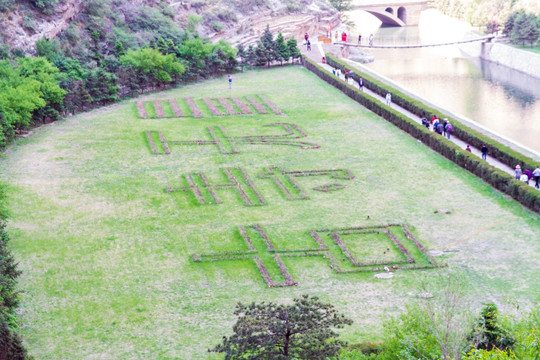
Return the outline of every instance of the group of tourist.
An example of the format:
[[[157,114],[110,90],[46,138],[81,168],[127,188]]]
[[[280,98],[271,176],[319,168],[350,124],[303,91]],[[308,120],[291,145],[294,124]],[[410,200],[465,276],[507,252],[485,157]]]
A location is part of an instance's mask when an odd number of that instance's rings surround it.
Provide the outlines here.
[[[520,165],[516,165],[515,170],[514,168],[515,174],[515,178],[527,184],[529,184],[529,180],[535,179],[535,186],[536,188],[540,188],[539,182],[540,178],[540,170],[539,166],[536,166],[536,170],[532,171],[528,168],[524,171],[523,172]]]
[[[438,134],[446,137],[450,140],[453,127],[449,120],[446,117],[442,122],[435,114],[429,121],[424,114],[421,118],[422,125],[429,129],[431,129]],[[531,179],[535,178],[535,187],[540,188],[539,181],[540,183],[540,169],[538,165],[534,171],[527,168],[523,173],[519,164],[515,166],[515,178],[528,184]],[[353,77],[354,71],[346,69],[344,74],[344,78],[347,83],[351,85],[355,82]],[[481,156],[483,160],[487,160],[488,148],[486,144],[482,144],[481,149]],[[339,68],[332,68],[332,73],[340,79],[341,71]],[[387,92],[385,100],[386,105],[391,106],[391,93]],[[363,91],[364,84],[363,80],[360,76],[358,79],[358,86],[361,91]],[[472,151],[469,145],[464,149],[472,153]]]
[[[341,41],[343,42],[347,42],[347,40],[348,36],[346,32],[341,32]],[[373,34],[370,34],[368,41],[369,42],[369,46],[373,46],[374,36]],[[338,42],[339,36],[339,34],[337,30],[335,32],[334,39],[335,37],[335,42]],[[358,45],[360,45],[361,44],[362,36],[360,33],[358,36]]]
[[[429,129],[432,127],[433,131],[440,135],[447,137],[450,141],[451,134],[453,131],[453,127],[446,117],[442,123],[439,118],[435,114],[430,121],[423,115],[421,119],[422,125]]]

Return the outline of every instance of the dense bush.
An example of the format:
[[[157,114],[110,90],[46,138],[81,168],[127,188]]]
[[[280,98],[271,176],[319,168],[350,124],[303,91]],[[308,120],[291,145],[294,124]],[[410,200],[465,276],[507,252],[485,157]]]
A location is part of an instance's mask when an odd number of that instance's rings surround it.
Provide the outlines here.
[[[476,156],[430,131],[423,126],[361,91],[339,79],[308,58],[304,58],[305,67],[312,71],[324,80],[342,91],[350,97],[378,115],[386,119],[455,163],[481,178],[498,190],[507,194],[534,211],[540,212],[540,192],[532,187],[517,180],[512,176],[490,165]],[[533,168],[534,163],[532,159],[526,157],[466,127],[451,118],[456,136],[478,147],[485,142],[490,148],[490,154],[502,162],[513,167],[517,163],[523,164]],[[419,116],[426,112],[436,113],[434,109],[424,106],[420,102],[410,98],[362,73],[365,86],[371,90],[384,96],[388,91],[392,91],[392,101]],[[345,69],[345,65],[330,55],[327,55],[327,61],[332,66]],[[358,69],[354,69],[356,79],[361,73]]]

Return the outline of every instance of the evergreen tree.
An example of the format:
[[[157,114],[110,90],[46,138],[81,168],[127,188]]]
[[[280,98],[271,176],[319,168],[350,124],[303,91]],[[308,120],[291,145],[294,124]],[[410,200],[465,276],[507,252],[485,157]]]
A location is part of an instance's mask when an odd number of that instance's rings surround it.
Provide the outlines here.
[[[262,47],[258,53],[258,57],[260,62],[265,61],[265,62],[269,68],[270,63],[276,59],[275,52],[275,45],[273,40],[273,36],[269,30],[269,26],[268,24],[260,39],[259,43],[257,47]]]
[[[117,77],[113,74],[107,72],[101,67],[89,72],[85,86],[94,103],[104,104],[116,101],[118,98],[118,94]]]
[[[476,324],[470,337],[470,339],[473,343],[474,348],[485,350],[490,350],[497,348],[504,351],[510,348],[515,343],[515,339],[500,324],[498,320],[498,307],[493,303],[487,303],[481,311],[480,317]]]
[[[516,16],[510,36],[514,41],[522,43],[522,45],[525,45],[525,42],[529,42],[532,46],[539,38],[540,33],[539,26],[536,15],[529,13],[522,12]]]
[[[288,40],[286,44],[289,51],[290,57],[291,57],[293,62],[297,59],[301,57],[301,53],[299,49],[298,48],[296,39],[292,38]]]
[[[234,335],[223,338],[223,343],[208,351],[225,353],[225,360],[240,359],[279,360],[305,359],[316,360],[324,360],[329,357],[336,356],[345,343],[337,339],[338,335],[333,328],[341,328],[345,325],[351,325],[352,321],[336,311],[332,305],[320,302],[318,298],[305,295],[300,298],[294,299],[292,305],[281,305],[263,302],[259,304],[253,303],[249,305],[238,304],[234,313],[238,318],[236,323],[233,327]]]
[[[22,360],[29,359],[25,348],[23,347],[22,342],[18,335],[12,331],[4,319],[0,317],[0,360]]]
[[[290,51],[287,45],[284,40],[283,36],[281,32],[279,32],[277,37],[275,41],[275,58],[283,64],[283,61],[288,61],[290,57]]]

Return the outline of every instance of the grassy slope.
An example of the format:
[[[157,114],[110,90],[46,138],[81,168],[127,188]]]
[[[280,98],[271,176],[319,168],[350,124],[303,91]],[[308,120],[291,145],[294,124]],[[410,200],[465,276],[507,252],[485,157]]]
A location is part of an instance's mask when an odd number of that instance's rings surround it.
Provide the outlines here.
[[[382,335],[381,321],[402,311],[404,304],[416,298],[418,277],[437,270],[398,272],[393,279],[375,279],[372,274],[335,274],[321,258],[284,259],[299,286],[268,289],[253,262],[247,260],[212,263],[192,263],[190,254],[244,248],[235,226],[262,223],[278,248],[311,246],[305,233],[308,229],[402,222],[410,224],[427,248],[459,250],[439,258],[454,271],[461,271],[475,301],[501,300],[509,294],[526,303],[540,292],[538,267],[540,219],[357,104],[300,67],[237,74],[234,78],[233,97],[265,92],[288,116],[284,118],[273,115],[217,117],[201,119],[138,120],[133,102],[127,102],[79,115],[42,128],[30,137],[18,141],[0,163],[1,176],[12,184],[10,195],[12,217],[9,230],[13,238],[12,245],[23,269],[22,331],[30,350],[39,359],[109,359],[170,358],[195,359],[220,358],[205,352],[229,332],[234,319],[232,312],[237,301],[284,301],[305,293],[319,295],[355,320],[355,324],[342,332],[345,339],[355,342],[376,339]],[[300,125],[310,136],[304,140],[321,144],[318,150],[301,150],[297,148],[241,145],[238,155],[222,155],[212,146],[172,146],[171,156],[152,156],[143,136],[145,130],[162,130],[173,139],[207,138],[206,126],[221,124],[233,135],[249,135],[261,132],[261,125],[275,121],[289,121]],[[182,186],[182,173],[203,170],[213,181],[224,180],[218,169],[225,166],[243,166],[268,200],[268,206],[246,207],[232,191],[220,191],[223,205],[198,205],[187,193],[172,195],[165,192],[166,185]],[[309,191],[310,200],[290,202],[278,193],[270,180],[254,178],[261,168],[272,164],[298,170],[345,168],[357,175],[344,190],[327,193]],[[150,98],[229,96],[225,78],[146,96]],[[306,189],[334,181],[300,178]],[[452,209],[451,215],[434,214],[435,209]]]

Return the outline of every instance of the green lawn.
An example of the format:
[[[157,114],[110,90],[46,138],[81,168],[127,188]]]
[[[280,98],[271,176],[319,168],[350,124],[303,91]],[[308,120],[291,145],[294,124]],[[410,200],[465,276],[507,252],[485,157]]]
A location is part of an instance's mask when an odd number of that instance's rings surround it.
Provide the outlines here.
[[[23,291],[20,320],[25,342],[36,359],[221,359],[206,351],[232,330],[236,302],[266,301],[285,302],[304,293],[320,296],[356,321],[342,332],[344,339],[353,342],[381,340],[383,320],[400,313],[408,302],[417,300],[419,279],[436,273],[437,268],[398,270],[392,279],[375,279],[376,270],[341,274],[331,269],[311,231],[321,230],[321,241],[344,270],[355,269],[330,235],[331,229],[404,224],[427,250],[452,250],[435,259],[462,275],[476,306],[485,301],[501,302],[509,295],[526,305],[540,292],[538,259],[540,254],[540,218],[364,108],[299,66],[236,74],[230,91],[225,77],[143,97],[138,100],[193,98],[201,109],[203,97],[241,97],[264,94],[285,113],[211,117],[209,109],[203,109],[204,118],[139,119],[134,100],[78,115],[37,129],[30,137],[17,140],[0,161],[2,180],[9,182],[11,243],[23,273],[20,284]],[[386,233],[339,230],[343,243],[359,262],[403,262],[407,258]],[[252,240],[252,246],[277,284],[285,280],[271,253],[267,252],[263,232],[275,248],[297,286],[269,288],[252,258],[222,260],[194,262],[191,255],[235,251],[246,257],[253,256],[241,230]],[[238,154],[223,154],[215,144],[182,144],[173,141],[210,140],[211,127],[225,150],[231,149],[222,128],[232,137],[267,135],[264,143],[258,139],[235,142]],[[153,131],[156,146],[162,149],[158,134],[161,130],[170,147],[170,155],[153,155],[145,131]],[[416,247],[398,230],[396,237],[419,264],[427,264]],[[296,124],[291,130],[296,136],[302,129],[308,137],[267,137],[287,133],[285,126],[263,126],[275,122]],[[188,184],[203,185],[205,176],[212,185],[219,204],[209,190],[202,188],[199,200]],[[303,141],[321,147],[306,149],[282,143]],[[306,258],[278,251],[310,249]],[[344,170],[304,176],[310,170]],[[230,185],[227,171],[240,185]],[[450,214],[433,213],[439,209],[450,209]],[[166,116],[173,111],[163,105]],[[243,200],[237,186],[245,190]]]

